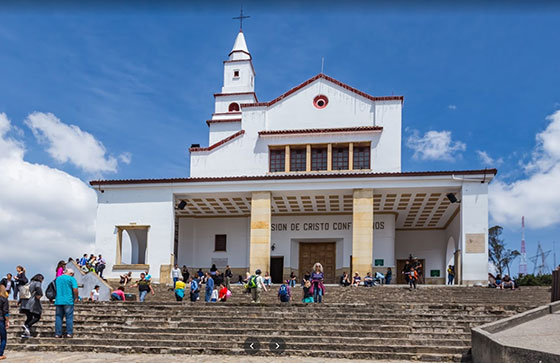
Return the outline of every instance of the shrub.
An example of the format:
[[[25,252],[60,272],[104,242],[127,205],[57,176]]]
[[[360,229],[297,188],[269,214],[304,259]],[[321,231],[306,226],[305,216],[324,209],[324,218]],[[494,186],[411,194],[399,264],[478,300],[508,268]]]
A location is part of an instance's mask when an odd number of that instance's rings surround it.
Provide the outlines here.
[[[551,274],[539,275],[528,274],[520,277],[518,277],[516,281],[519,286],[551,286],[552,284],[552,276]]]

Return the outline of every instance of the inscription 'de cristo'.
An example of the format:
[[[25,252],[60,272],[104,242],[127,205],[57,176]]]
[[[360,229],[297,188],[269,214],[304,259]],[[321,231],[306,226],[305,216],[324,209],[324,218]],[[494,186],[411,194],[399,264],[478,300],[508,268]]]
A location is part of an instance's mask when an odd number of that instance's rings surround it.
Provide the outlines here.
[[[328,230],[338,231],[351,230],[352,226],[352,222],[313,222],[301,223],[298,222],[294,223],[271,223],[271,232],[290,231],[330,231]],[[384,229],[384,222],[374,222],[373,229]]]

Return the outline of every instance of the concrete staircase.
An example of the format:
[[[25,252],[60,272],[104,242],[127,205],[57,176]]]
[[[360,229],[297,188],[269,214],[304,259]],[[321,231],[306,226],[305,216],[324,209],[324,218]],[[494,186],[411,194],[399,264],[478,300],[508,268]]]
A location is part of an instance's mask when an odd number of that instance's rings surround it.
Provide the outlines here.
[[[36,326],[33,338],[24,340],[19,337],[23,316],[12,311],[13,325],[8,334],[8,350],[43,350],[130,353],[216,354],[245,355],[243,345],[248,337],[260,340],[261,348],[257,355],[277,355],[267,347],[272,338],[282,338],[287,345],[283,355],[334,358],[414,360],[427,361],[468,361],[470,357],[470,328],[548,303],[550,296],[549,288],[526,288],[516,291],[503,291],[481,288],[421,286],[416,292],[403,287],[346,288],[328,286],[323,304],[300,304],[302,292],[299,286],[293,289],[294,302],[290,304],[277,303],[277,287],[264,294],[262,304],[251,304],[249,296],[243,293],[240,285],[232,286],[233,296],[227,303],[177,302],[168,287],[156,286],[156,297],[149,296],[145,303],[134,302],[78,303],[75,310],[75,335],[73,339],[57,339],[53,338],[54,322],[54,310],[52,305],[46,304],[42,319]]]

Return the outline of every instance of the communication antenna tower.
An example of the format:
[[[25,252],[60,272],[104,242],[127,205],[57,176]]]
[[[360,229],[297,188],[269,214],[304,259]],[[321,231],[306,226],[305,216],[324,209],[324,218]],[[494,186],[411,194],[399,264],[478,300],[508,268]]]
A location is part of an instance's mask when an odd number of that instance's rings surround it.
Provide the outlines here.
[[[527,258],[526,251],[525,238],[525,234],[524,227],[525,229],[524,222],[524,216],[522,216],[522,229],[521,250],[520,255],[519,272],[520,276],[521,274],[526,275],[527,273]]]
[[[534,265],[533,275],[538,269],[538,275],[542,275],[548,273],[550,270],[547,264],[546,263],[546,259],[551,252],[550,250],[545,252],[546,251],[543,251],[539,240],[538,245],[537,254],[529,259],[531,260],[531,261]]]

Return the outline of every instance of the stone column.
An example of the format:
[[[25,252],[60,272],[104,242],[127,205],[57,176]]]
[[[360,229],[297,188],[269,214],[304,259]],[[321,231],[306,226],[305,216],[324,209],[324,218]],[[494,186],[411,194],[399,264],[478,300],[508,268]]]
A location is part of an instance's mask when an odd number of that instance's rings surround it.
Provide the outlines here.
[[[357,270],[362,278],[372,270],[373,238],[373,189],[355,189],[353,193],[353,212],[352,235],[352,276]]]
[[[271,192],[252,192],[250,232],[250,243],[249,270],[252,275],[256,269],[261,269],[263,274],[269,270],[270,258],[270,249],[271,233],[270,229],[271,223]]]

